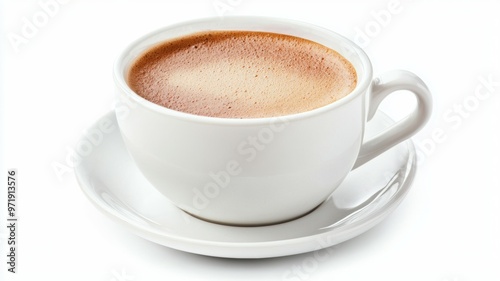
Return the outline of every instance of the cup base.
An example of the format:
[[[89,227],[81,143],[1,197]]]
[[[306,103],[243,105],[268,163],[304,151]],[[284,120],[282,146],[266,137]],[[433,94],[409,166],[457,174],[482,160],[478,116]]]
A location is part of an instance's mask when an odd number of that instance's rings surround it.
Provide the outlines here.
[[[188,215],[200,220],[210,223],[227,226],[242,227],[262,227],[267,226],[276,225],[293,221],[308,215],[309,214],[313,212],[320,206],[325,202],[323,201],[318,205],[305,213],[295,217],[288,219],[275,222],[263,223],[240,223],[226,222],[214,220],[212,220],[198,216],[187,211],[179,208],[182,211]]]

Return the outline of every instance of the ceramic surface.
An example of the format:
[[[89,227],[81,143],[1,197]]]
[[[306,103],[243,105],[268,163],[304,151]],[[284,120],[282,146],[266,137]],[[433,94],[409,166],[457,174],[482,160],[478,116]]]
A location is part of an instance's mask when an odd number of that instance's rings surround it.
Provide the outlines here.
[[[311,211],[327,198],[340,184],[352,169],[364,163],[417,132],[428,120],[432,105],[429,91],[423,82],[414,74],[399,70],[386,73],[373,80],[371,63],[361,48],[335,32],[309,24],[288,20],[253,17],[225,17],[198,20],[166,27],[140,38],[128,46],[118,59],[114,71],[115,86],[121,103],[127,107],[127,115],[117,109],[118,122],[126,147],[140,170],[153,186],[183,210],[207,220],[236,225],[262,225],[285,221],[296,218]],[[317,42],[339,52],[353,64],[357,73],[357,86],[349,95],[333,103],[317,109],[296,114],[271,118],[238,119],[198,116],[172,110],[152,103],[136,95],[127,85],[124,78],[129,66],[139,54],[151,45],[164,40],[207,30],[243,30],[273,32],[296,36]],[[416,96],[417,107],[404,119],[372,139],[364,138],[365,124],[373,115],[386,96],[398,90],[408,90]]]
[[[334,245],[354,237],[366,231],[381,221],[398,206],[409,190],[415,171],[415,148],[410,140],[400,143],[371,161],[350,172],[346,179],[330,197],[311,213],[289,222],[273,225],[257,227],[240,227],[217,224],[198,219],[187,214],[175,206],[147,181],[127,152],[120,134],[114,113],[108,113],[95,123],[87,132],[101,131],[103,135],[102,139],[75,169],[76,176],[83,192],[97,209],[113,220],[139,236],[165,246],[188,252],[211,256],[234,258],[260,258],[284,256],[317,250]],[[367,127],[366,135],[371,136],[395,123],[380,111]]]

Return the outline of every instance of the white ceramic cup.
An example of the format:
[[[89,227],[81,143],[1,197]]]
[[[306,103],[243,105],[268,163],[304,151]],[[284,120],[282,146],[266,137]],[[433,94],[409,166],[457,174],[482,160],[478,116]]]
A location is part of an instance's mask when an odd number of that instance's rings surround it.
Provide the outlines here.
[[[432,105],[430,93],[420,78],[410,72],[398,70],[387,73],[373,79],[371,63],[366,54],[354,43],[332,31],[309,24],[289,20],[255,17],[224,17],[192,21],[163,28],[138,39],[128,46],[119,57],[114,67],[114,78],[120,103],[127,106],[127,112],[116,110],[119,125],[126,147],[144,176],[163,194],[177,206],[190,214],[206,220],[224,224],[239,225],[264,225],[282,222],[302,216],[321,204],[340,184],[352,169],[364,163],[417,132],[429,119]],[[351,62],[357,71],[357,87],[346,97],[320,108],[296,114],[277,117],[249,119],[216,118],[189,114],[165,108],[140,97],[129,88],[125,78],[129,67],[136,57],[154,44],[165,40],[208,30],[235,30],[258,31],[286,34],[312,40],[337,51]],[[398,90],[407,90],[413,93],[417,100],[417,106],[407,117],[373,139],[363,140],[365,124],[374,116],[381,101],[388,95]]]

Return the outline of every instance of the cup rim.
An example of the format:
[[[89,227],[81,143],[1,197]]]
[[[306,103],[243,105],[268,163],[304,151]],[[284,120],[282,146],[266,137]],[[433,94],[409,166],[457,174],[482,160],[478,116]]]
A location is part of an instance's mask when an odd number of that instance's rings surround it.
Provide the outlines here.
[[[113,68],[113,76],[115,83],[126,96],[149,110],[181,119],[198,122],[214,124],[254,125],[267,124],[277,119],[285,119],[289,121],[300,119],[304,119],[319,115],[347,104],[361,95],[369,88],[373,74],[372,65],[367,55],[360,47],[350,40],[336,32],[323,27],[297,20],[270,17],[254,16],[226,16],[224,17],[210,17],[185,21],[159,28],[140,37],[131,42],[127,46],[116,59]],[[358,80],[354,90],[344,97],[326,105],[314,109],[292,114],[254,118],[238,118],[216,117],[198,115],[175,110],[154,103],[140,96],[131,89],[128,85],[123,74],[124,66],[123,64],[128,54],[141,43],[149,39],[157,36],[172,29],[207,23],[222,22],[222,21],[245,22],[249,23],[254,22],[261,26],[272,24],[286,25],[292,27],[299,27],[317,31],[328,36],[344,45],[349,47],[359,60],[362,66],[364,74],[360,77],[358,68],[355,67],[358,76]],[[199,32],[204,30],[197,30],[186,34]],[[345,58],[348,60],[352,62],[349,58]]]

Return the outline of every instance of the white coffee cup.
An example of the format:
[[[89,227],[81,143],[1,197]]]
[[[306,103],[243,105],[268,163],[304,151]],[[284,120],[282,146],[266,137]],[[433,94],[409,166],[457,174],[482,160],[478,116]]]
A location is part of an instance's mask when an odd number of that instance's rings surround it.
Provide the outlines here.
[[[224,224],[253,226],[278,223],[296,218],[308,213],[330,196],[352,169],[366,162],[420,130],[430,117],[432,105],[431,95],[422,80],[410,72],[399,70],[390,72],[373,79],[370,60],[361,48],[342,36],[327,29],[296,21],[257,17],[226,17],[197,20],[170,26],[149,34],[135,41],[127,47],[119,57],[114,67],[114,78],[120,102],[129,107],[126,115],[117,111],[118,123],[126,146],[138,167],[153,186],[180,208],[195,216],[206,220]],[[346,97],[320,108],[296,114],[278,117],[243,119],[219,118],[194,115],[169,109],[144,99],[132,91],[126,82],[126,73],[133,60],[152,45],[165,40],[208,30],[233,30],[260,31],[285,34],[309,39],[337,51],[352,63],[357,73],[357,84],[355,89]],[[382,100],[388,95],[399,90],[407,90],[413,93],[417,100],[417,106],[407,117],[373,139],[363,140],[365,125],[373,116]]]

